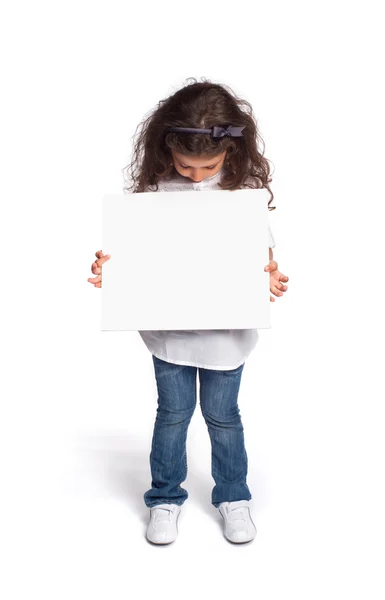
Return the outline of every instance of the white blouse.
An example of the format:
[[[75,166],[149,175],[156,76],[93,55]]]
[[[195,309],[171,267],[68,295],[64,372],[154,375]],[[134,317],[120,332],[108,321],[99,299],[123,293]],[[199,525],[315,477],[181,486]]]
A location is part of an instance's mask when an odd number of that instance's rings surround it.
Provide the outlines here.
[[[235,330],[196,330],[138,331],[149,351],[158,358],[171,363],[215,370],[232,370],[242,365],[256,345],[259,337],[258,329],[239,329]],[[222,168],[218,173],[199,182],[194,182],[178,173],[169,181],[161,180],[158,184],[158,191],[198,191],[210,189],[221,189],[218,184],[221,178]],[[269,224],[269,247],[273,248],[276,244]],[[145,191],[155,191],[155,186],[149,186]]]

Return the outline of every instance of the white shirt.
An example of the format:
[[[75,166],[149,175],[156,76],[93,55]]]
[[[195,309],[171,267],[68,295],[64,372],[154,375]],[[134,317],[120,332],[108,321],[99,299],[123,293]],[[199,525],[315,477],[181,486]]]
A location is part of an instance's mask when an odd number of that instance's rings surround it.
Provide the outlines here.
[[[160,359],[171,363],[216,370],[232,370],[242,365],[256,345],[259,337],[258,329],[238,329],[236,330],[196,330],[138,331],[144,342],[151,353]],[[221,178],[222,168],[218,173],[199,182],[194,182],[178,174],[170,181],[161,180],[158,184],[158,191],[198,191],[210,189],[221,189],[218,184]],[[269,247],[273,248],[276,244],[269,225]],[[151,186],[145,191],[155,191],[155,186]]]

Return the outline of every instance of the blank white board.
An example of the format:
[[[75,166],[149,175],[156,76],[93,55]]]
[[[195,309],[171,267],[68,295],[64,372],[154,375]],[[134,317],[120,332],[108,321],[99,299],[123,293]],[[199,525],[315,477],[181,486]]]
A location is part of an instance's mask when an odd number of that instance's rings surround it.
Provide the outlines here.
[[[263,269],[269,263],[268,204],[270,196],[267,190],[261,189],[223,190],[145,193],[105,195],[102,202],[103,253],[112,255],[102,269],[102,301],[101,330],[181,330],[270,328],[270,275]]]

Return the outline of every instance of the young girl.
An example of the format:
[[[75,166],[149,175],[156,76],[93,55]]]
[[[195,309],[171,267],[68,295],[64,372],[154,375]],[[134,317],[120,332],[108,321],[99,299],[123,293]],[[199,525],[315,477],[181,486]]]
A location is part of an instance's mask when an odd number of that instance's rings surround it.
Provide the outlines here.
[[[152,354],[158,393],[158,404],[150,456],[152,486],[144,495],[145,505],[150,508],[150,518],[146,534],[148,540],[156,544],[167,544],[176,540],[178,516],[189,493],[181,486],[187,475],[186,439],[188,427],[196,406],[196,379],[199,372],[201,410],[209,432],[212,450],[212,476],[215,482],[212,492],[212,503],[223,517],[224,535],[229,541],[239,543],[251,541],[256,536],[256,528],[251,518],[249,502],[252,497],[246,481],[248,462],[238,402],[238,394],[245,361],[257,343],[258,329],[245,330],[157,331],[139,331],[142,339]],[[126,168],[131,169],[132,186],[123,189],[134,193],[152,191],[197,191],[211,189],[267,188],[273,198],[269,185],[269,164],[257,146],[260,138],[250,104],[236,97],[228,86],[195,81],[159,103],[151,116],[146,119],[134,148],[133,161]],[[269,264],[264,269],[270,272],[270,292],[281,297],[287,288],[288,277],[280,273],[272,252],[275,243],[269,226]],[[87,279],[96,287],[102,287],[102,265],[111,257],[100,250],[91,268],[96,277]]]

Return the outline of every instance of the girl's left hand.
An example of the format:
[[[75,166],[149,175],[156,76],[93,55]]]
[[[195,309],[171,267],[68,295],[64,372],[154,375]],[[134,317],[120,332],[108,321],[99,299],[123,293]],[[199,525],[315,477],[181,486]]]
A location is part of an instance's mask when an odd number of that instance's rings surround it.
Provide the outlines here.
[[[287,291],[288,288],[289,287],[280,282],[285,282],[289,281],[289,278],[281,273],[278,269],[278,264],[275,260],[271,260],[264,270],[270,272],[270,291],[277,296],[282,296],[283,292]],[[270,301],[275,302],[275,299],[270,295]]]

